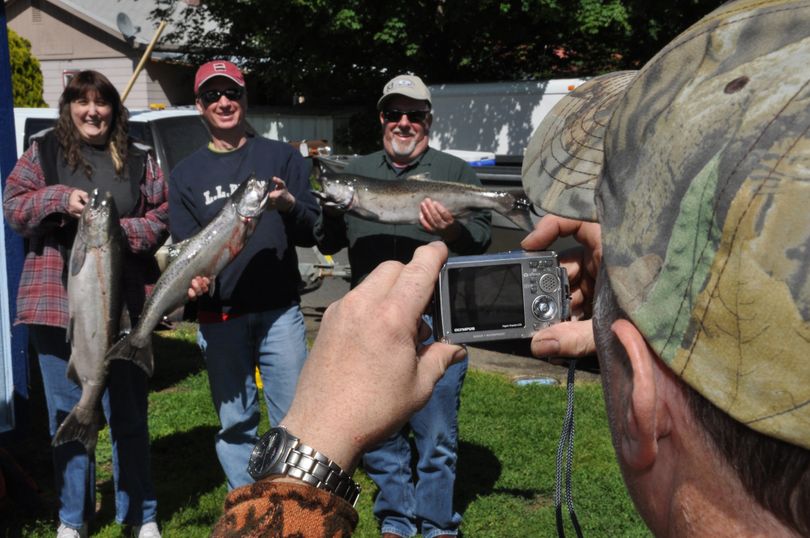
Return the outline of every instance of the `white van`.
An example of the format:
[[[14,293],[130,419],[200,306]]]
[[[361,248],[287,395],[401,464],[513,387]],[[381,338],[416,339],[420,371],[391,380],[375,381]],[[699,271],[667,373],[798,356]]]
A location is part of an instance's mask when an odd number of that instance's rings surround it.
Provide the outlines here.
[[[182,159],[209,141],[208,132],[198,112],[192,107],[180,107],[158,110],[130,110],[129,132],[132,137],[153,148],[158,162],[165,176],[168,177],[170,170]],[[29,147],[31,137],[53,126],[58,116],[58,108],[14,108],[14,115],[18,158]]]

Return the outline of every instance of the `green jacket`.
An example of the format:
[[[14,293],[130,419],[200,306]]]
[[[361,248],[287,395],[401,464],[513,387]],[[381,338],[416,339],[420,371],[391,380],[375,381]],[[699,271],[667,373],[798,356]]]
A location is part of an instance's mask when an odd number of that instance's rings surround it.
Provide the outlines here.
[[[416,224],[389,224],[365,220],[350,214],[335,217],[322,214],[316,222],[314,232],[319,249],[326,254],[333,254],[347,246],[352,275],[352,288],[383,261],[395,260],[408,263],[417,247],[439,239],[437,235],[430,234]],[[344,173],[391,181],[404,181],[406,177],[422,174],[429,174],[429,179],[481,185],[472,167],[460,158],[429,148],[413,165],[401,171],[395,170],[383,150],[355,159],[348,164]],[[491,215],[488,210],[478,210],[458,221],[462,226],[462,236],[448,245],[452,254],[467,255],[483,253],[489,247]]]

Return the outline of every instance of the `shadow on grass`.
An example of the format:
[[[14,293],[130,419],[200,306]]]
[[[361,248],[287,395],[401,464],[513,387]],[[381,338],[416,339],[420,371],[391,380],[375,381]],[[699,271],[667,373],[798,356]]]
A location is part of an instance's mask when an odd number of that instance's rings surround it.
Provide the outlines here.
[[[220,486],[224,479],[214,448],[214,437],[218,428],[211,426],[200,426],[184,432],[179,432],[153,441],[151,445],[151,465],[152,477],[158,503],[159,519],[168,521],[178,512],[196,504],[203,495]],[[97,484],[103,502],[96,516],[96,526],[102,526],[113,521],[115,516],[113,483],[111,478]]]
[[[454,508],[463,515],[467,508],[477,497],[492,494],[494,486],[501,474],[502,468],[501,463],[490,449],[476,444],[461,441],[459,445],[456,484],[455,482]]]
[[[155,359],[155,369],[152,377],[149,381],[149,387],[151,391],[160,391],[173,386],[187,377],[195,374],[205,369],[205,365],[198,346],[195,341],[171,337],[156,331],[153,335],[153,351]],[[189,333],[193,330],[190,325],[184,329]]]

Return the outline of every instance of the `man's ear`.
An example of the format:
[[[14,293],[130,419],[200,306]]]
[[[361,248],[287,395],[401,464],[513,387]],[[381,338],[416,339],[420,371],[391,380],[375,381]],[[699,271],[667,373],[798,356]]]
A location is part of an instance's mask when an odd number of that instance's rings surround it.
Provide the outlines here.
[[[624,349],[629,360],[632,371],[632,380],[629,398],[626,399],[626,408],[617,413],[615,419],[623,421],[622,427],[621,454],[627,465],[636,470],[646,469],[654,464],[658,451],[658,439],[661,435],[659,419],[661,389],[656,382],[655,365],[656,357],[639,331],[629,320],[619,319],[612,324],[611,328]]]

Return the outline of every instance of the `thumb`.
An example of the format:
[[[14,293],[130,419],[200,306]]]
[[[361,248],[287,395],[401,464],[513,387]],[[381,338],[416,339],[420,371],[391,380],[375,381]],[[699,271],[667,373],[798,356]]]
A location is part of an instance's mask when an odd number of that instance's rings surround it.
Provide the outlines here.
[[[448,367],[463,360],[467,355],[466,349],[461,346],[434,342],[424,347],[418,352],[417,381],[416,389],[420,397],[424,398],[425,403],[429,398],[435,386],[444,374]]]
[[[576,358],[596,354],[596,347],[593,332],[593,326],[591,320],[561,322],[538,332],[533,337],[531,343],[531,351],[534,356],[540,358],[555,356]]]

